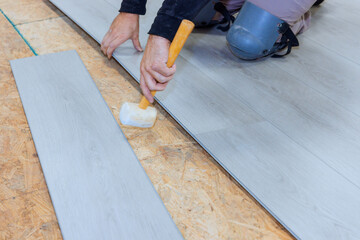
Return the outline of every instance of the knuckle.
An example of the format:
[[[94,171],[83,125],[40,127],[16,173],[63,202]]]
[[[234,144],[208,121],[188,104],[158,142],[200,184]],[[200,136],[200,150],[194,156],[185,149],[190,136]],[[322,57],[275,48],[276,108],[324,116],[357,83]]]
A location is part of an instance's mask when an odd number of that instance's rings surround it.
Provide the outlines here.
[[[147,66],[145,66],[144,69],[146,72],[150,72],[151,71],[151,67]]]
[[[158,64],[159,63],[155,62],[151,64],[151,68],[154,70],[158,69]]]
[[[115,43],[111,43],[109,46],[109,48],[114,49],[117,47]]]
[[[157,80],[157,82],[162,83],[166,82],[166,79],[165,78],[161,76],[161,78],[160,76]]]
[[[165,83],[169,82],[172,78],[171,75],[169,78],[168,76],[163,78],[163,83]]]
[[[153,89],[154,87],[155,89],[155,84],[151,81],[147,81],[146,84],[148,87]]]
[[[151,83],[151,84],[146,85],[148,86],[148,87],[151,91],[156,90],[157,90],[156,85]]]

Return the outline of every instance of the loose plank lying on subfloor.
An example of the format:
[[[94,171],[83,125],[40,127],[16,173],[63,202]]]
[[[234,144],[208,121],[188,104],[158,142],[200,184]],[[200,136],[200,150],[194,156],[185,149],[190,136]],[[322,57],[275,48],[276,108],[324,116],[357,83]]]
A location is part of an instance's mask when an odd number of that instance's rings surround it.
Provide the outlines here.
[[[75,50],[11,61],[11,65],[27,118],[62,232],[65,239],[165,239],[182,239],[181,235],[127,141],[108,107]]]
[[[304,46],[297,52],[284,59],[245,63],[232,56],[226,47],[224,34],[217,30],[195,30],[190,37],[177,62],[177,69],[176,79],[170,83],[166,91],[157,95],[159,102],[182,126],[239,182],[266,208],[297,237],[304,239],[358,239],[360,235],[360,207],[358,203],[360,179],[357,173],[360,169],[358,161],[360,138],[359,118],[356,113],[355,103],[358,97],[355,93],[348,96],[329,81],[339,81],[338,85],[351,89],[358,89],[358,84],[351,79],[342,80],[341,75],[337,75],[339,69],[347,69],[342,65],[337,69],[330,65],[346,64],[350,61],[338,55],[341,60],[335,61],[336,56],[320,45],[312,42]],[[118,9],[116,0],[83,0],[51,0],[100,43]],[[117,49],[114,56],[138,81],[141,55],[133,49],[130,41]],[[147,14],[141,18],[140,41],[145,44],[147,32],[162,1],[154,1],[147,5]],[[311,85],[315,66],[319,69],[327,69],[325,77],[318,73],[316,85]],[[306,61],[312,68],[301,65],[304,74],[294,75],[299,64]],[[355,63],[351,63],[350,68],[360,69]],[[322,84],[329,86],[330,90],[326,92]],[[306,54],[315,51],[311,59]],[[291,58],[298,54],[298,61]],[[302,76],[310,78],[303,81]],[[95,15],[92,9],[97,9]]]

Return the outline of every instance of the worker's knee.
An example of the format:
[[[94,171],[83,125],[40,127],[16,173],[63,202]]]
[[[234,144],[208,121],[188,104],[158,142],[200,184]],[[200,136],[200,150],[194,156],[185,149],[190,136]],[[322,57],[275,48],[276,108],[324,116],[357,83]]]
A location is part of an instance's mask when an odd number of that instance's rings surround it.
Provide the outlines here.
[[[274,53],[278,49],[275,49],[277,45],[275,44],[281,33],[283,25],[287,24],[282,20],[259,7],[249,2],[246,2],[239,13],[234,23],[231,27],[227,35],[227,39],[228,45],[233,54],[242,59],[249,60],[257,59]]]

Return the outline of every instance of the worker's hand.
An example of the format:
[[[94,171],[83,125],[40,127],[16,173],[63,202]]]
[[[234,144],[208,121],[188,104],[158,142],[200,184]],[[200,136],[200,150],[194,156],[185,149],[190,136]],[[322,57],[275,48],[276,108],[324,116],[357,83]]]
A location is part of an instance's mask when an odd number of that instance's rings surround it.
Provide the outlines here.
[[[157,91],[161,91],[165,89],[168,83],[173,77],[175,73],[176,69],[175,65],[170,68],[167,67],[166,62],[167,64],[170,42],[168,39],[159,36],[153,35],[149,35],[148,41],[146,47],[141,63],[140,68],[141,77],[140,78],[140,86],[142,90],[143,94],[149,101],[149,102],[153,103],[154,99],[150,91],[156,90]]]
[[[110,59],[115,49],[127,40],[131,39],[136,50],[141,52],[143,50],[140,44],[139,39],[139,16],[140,15],[122,12],[114,19],[108,31],[104,37],[101,44],[101,49],[104,54]]]

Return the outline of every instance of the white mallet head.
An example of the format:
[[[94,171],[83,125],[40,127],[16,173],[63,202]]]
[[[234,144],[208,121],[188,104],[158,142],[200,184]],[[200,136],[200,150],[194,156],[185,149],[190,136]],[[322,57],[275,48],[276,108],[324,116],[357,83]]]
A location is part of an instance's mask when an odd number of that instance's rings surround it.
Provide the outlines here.
[[[156,118],[157,112],[155,108],[150,106],[145,109],[141,109],[138,104],[125,102],[122,106],[119,114],[120,120],[123,125],[128,125],[143,128],[149,128],[153,126],[155,122]]]
[[[120,120],[122,124],[127,125],[144,128],[148,128],[153,126],[156,119],[156,109],[153,107],[149,107],[149,101],[143,96],[139,104],[131,103],[124,103],[120,111]],[[186,41],[188,37],[192,31],[195,25],[191,21],[184,19],[181,23],[173,40],[169,48],[169,56],[166,64],[170,69],[174,63]],[[157,91],[151,91],[153,97]]]

